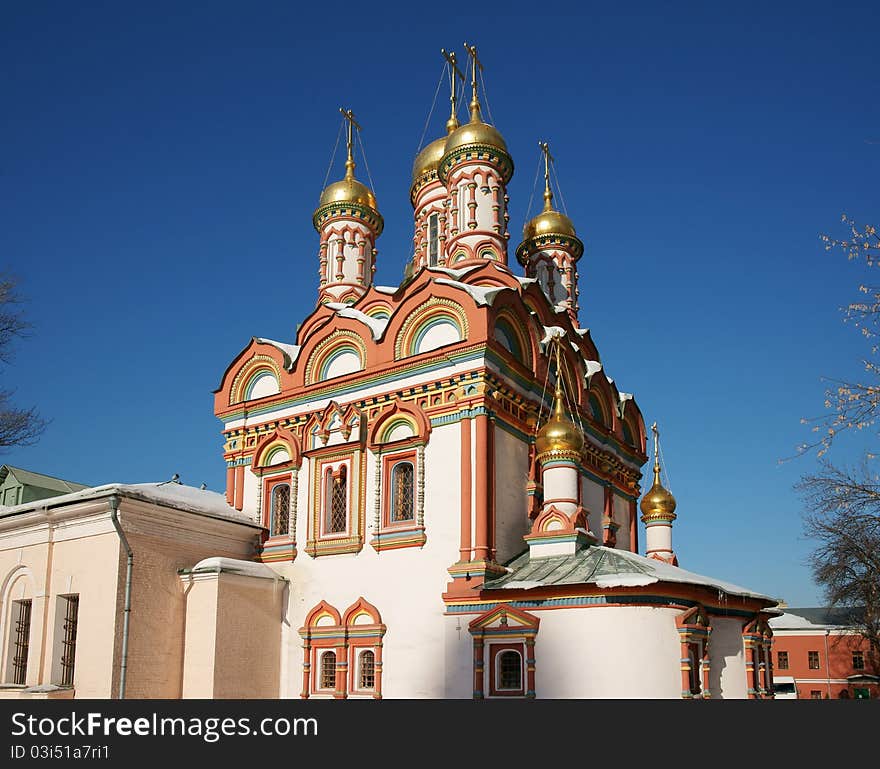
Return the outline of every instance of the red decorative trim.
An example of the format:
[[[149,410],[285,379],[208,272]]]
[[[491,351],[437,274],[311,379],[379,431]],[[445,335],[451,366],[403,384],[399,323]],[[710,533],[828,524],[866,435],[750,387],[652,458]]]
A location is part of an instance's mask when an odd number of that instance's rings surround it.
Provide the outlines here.
[[[383,445],[388,445],[379,440],[386,425],[398,417],[404,417],[413,424],[415,435],[410,439],[405,439],[412,443],[427,443],[430,437],[431,429],[430,421],[422,410],[413,404],[397,401],[387,407],[378,415],[370,428],[367,443],[371,450],[376,451]]]
[[[260,438],[255,449],[251,467],[255,470],[280,469],[301,466],[301,448],[299,440],[295,434],[289,430],[279,427]],[[275,466],[264,466],[262,463],[267,450],[278,443],[284,444],[287,448],[290,459],[286,462]]]

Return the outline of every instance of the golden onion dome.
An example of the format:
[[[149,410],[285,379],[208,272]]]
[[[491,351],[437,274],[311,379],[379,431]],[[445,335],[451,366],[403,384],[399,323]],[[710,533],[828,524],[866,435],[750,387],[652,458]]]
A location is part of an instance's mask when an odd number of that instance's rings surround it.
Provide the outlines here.
[[[526,223],[523,230],[523,240],[527,240],[541,236],[551,234],[576,237],[576,232],[573,224],[569,217],[559,211],[546,209]]]
[[[666,519],[672,521],[675,517],[676,501],[673,495],[663,487],[660,481],[660,465],[655,463],[653,484],[651,488],[643,497],[640,503],[640,507],[644,519]]]
[[[436,172],[439,166],[440,161],[445,153],[445,147],[448,136],[443,136],[431,142],[418,153],[413,163],[412,176],[412,182],[413,184],[424,175],[432,172]]]
[[[537,454],[540,455],[552,452],[565,452],[580,453],[584,445],[584,439],[580,430],[566,415],[562,400],[562,391],[557,387],[555,398],[553,414],[538,432],[535,443]]]
[[[353,173],[354,163],[350,161],[346,163],[346,175],[342,180],[332,183],[325,188],[320,197],[318,208],[335,203],[348,203],[362,205],[378,211],[374,193],[365,185],[356,179]]]
[[[454,130],[445,141],[444,155],[449,153],[462,146],[473,144],[487,145],[507,152],[506,143],[499,131],[493,126],[484,122],[478,118]]]

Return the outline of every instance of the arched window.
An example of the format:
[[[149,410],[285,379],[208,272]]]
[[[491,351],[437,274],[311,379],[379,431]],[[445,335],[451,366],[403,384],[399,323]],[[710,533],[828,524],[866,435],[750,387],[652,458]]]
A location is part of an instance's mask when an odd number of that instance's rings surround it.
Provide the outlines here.
[[[430,266],[435,266],[438,264],[439,252],[439,213],[432,213],[428,219],[428,262]]]
[[[285,483],[274,485],[271,494],[270,531],[272,536],[288,535],[289,527],[290,501],[290,486]]]
[[[344,533],[347,528],[347,469],[344,465],[335,473],[328,469],[326,478],[325,499],[325,529],[327,533]]]
[[[359,663],[358,686],[358,690],[373,690],[375,687],[375,655],[373,651],[363,651],[359,656]]]
[[[321,657],[320,680],[320,689],[335,689],[336,683],[336,653],[331,651],[324,653]]]
[[[497,681],[496,688],[499,690],[522,690],[522,659],[519,653],[515,651],[509,650],[500,653],[497,658]]]
[[[413,502],[414,494],[414,468],[410,461],[396,463],[392,469],[392,484],[391,499],[390,522],[395,523],[414,520],[414,506]]]

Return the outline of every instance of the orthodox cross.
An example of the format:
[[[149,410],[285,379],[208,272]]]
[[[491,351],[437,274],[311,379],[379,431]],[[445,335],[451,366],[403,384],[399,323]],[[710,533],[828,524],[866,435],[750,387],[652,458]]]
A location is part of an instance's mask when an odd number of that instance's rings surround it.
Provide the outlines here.
[[[340,112],[347,122],[347,151],[348,155],[346,163],[346,168],[347,172],[353,172],[354,167],[353,154],[353,129],[361,130],[361,126],[356,122],[353,110],[340,107]]]
[[[477,98],[477,69],[479,69],[481,73],[483,70],[483,66],[478,58],[476,46],[472,45],[468,45],[465,41],[464,46],[472,60],[472,99],[471,108],[480,107]]]
[[[659,432],[656,421],[652,424],[651,428],[653,435],[654,447],[655,465],[655,469],[659,469]]]
[[[466,77],[458,67],[456,61],[456,56],[454,52],[448,52],[444,49],[440,49],[442,54],[450,66],[451,106],[451,120],[456,120],[456,85],[455,78],[458,77],[463,83]]]
[[[539,141],[538,145],[544,156],[545,174],[545,190],[544,194],[545,206],[545,210],[549,210],[552,206],[552,192],[550,184],[550,164],[555,161],[549,150],[549,144],[545,141]]]

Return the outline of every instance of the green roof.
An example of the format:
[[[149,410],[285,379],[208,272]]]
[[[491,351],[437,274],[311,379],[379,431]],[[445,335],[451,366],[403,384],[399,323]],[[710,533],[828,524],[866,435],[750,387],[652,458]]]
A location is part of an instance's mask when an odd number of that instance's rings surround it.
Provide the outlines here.
[[[478,590],[520,590],[557,585],[594,585],[600,588],[640,587],[658,583],[676,583],[700,586],[730,594],[762,599],[775,604],[774,600],[754,591],[718,579],[697,574],[667,563],[624,550],[591,544],[570,554],[532,558],[528,549],[505,565],[509,573],[485,582]]]
[[[20,484],[63,493],[68,493],[88,488],[86,485],[68,481],[51,476],[4,464],[0,468],[0,485],[10,473]]]

